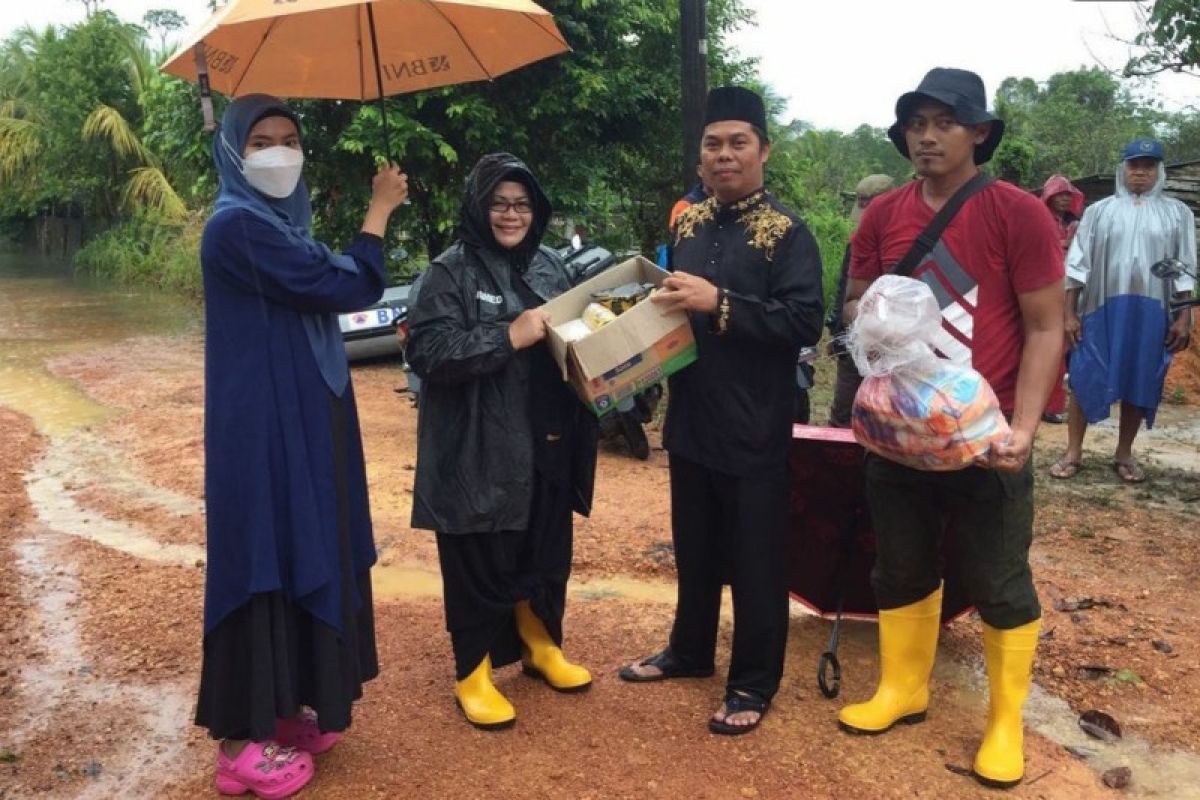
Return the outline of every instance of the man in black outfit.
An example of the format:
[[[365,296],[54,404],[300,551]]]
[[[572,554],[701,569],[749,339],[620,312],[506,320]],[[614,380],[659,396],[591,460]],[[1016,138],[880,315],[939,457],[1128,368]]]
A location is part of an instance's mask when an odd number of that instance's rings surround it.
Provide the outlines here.
[[[664,443],[670,455],[672,524],[678,580],[677,608],[668,648],[620,670],[621,678],[634,682],[713,675],[722,584],[732,585],[735,637],[724,703],[708,722],[713,733],[740,734],[757,728],[778,688],[783,667],[788,621],[788,597],[783,557],[788,495],[787,455],[791,433],[798,349],[818,342],[822,320],[821,264],[816,243],[803,221],[763,189],[764,167],[770,153],[764,106],[759,95],[740,87],[720,87],[709,92],[702,145],[702,178],[714,194],[680,214],[674,232],[675,272],[652,299],[664,308],[688,311],[700,356],[695,364],[671,377]]]

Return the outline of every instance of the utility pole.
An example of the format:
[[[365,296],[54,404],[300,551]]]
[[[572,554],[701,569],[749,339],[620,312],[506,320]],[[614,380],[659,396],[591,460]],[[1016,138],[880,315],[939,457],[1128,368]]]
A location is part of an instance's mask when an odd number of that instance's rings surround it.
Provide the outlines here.
[[[699,162],[699,146],[703,131],[703,117],[707,88],[706,0],[680,0],[680,10],[682,66],[681,86],[682,90],[683,144],[683,187],[690,187],[696,179],[696,166]]]

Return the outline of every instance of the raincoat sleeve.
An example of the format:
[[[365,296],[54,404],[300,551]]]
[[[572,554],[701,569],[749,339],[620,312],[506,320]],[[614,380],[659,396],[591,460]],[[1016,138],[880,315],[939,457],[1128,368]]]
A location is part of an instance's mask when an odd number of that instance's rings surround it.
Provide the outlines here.
[[[823,316],[822,269],[818,247],[814,238],[803,223],[796,223],[779,244],[771,264],[766,297],[760,298],[723,289],[714,318],[721,316],[724,297],[730,301],[727,322],[729,335],[769,344],[788,346],[807,346],[815,344],[821,336]]]
[[[227,279],[252,294],[258,294],[281,305],[306,313],[350,312],[367,307],[379,300],[385,287],[384,263],[381,239],[361,234],[344,254],[336,254],[323,244],[290,237],[274,225],[249,212],[232,210],[214,216],[205,235],[205,245],[216,250],[212,261]]]
[[[468,313],[461,288],[445,265],[435,262],[426,273],[417,302],[410,310],[410,340],[407,351],[408,362],[421,378],[432,382],[460,383],[501,370],[513,357],[514,351],[508,334],[509,322],[477,322],[469,326]]]
[[[1101,206],[1098,204],[1087,209],[1078,225],[1066,256],[1066,289],[1080,289],[1086,284],[1091,268],[1091,257],[1097,212]]]
[[[1180,201],[1179,205],[1181,220],[1176,246],[1177,258],[1185,264],[1190,272],[1195,273],[1197,268],[1197,252],[1195,219],[1193,211]],[[1176,293],[1195,292],[1195,279],[1189,275],[1183,275],[1175,280],[1174,286]]]

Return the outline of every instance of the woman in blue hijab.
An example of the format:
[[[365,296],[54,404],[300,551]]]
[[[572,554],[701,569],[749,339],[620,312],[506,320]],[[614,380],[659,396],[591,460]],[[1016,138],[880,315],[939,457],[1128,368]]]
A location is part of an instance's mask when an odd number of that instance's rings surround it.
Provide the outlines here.
[[[203,657],[196,721],[219,741],[215,782],[220,792],[283,798],[301,789],[313,776],[312,754],[328,749],[351,722],[351,703],[362,695],[362,684],[378,674],[369,573],[375,559],[359,424],[336,314],[369,306],[380,298],[385,285],[382,239],[390,215],[407,197],[407,178],[393,165],[377,173],[361,233],[341,255],[310,237],[311,205],[301,174],[303,155],[299,118],[276,98],[248,94],[229,105],[212,146],[221,189],[200,245],[206,308],[205,421],[207,556]]]

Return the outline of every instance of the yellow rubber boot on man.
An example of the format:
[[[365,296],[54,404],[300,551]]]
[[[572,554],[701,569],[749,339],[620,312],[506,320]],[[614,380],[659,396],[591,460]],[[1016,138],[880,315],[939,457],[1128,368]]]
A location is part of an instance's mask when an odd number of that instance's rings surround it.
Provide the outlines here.
[[[1012,629],[1002,630],[983,624],[984,651],[989,684],[989,711],[987,725],[981,746],[975,758],[973,770],[978,781],[994,788],[1007,788],[1017,785],[1024,775],[1023,728],[1022,709],[1031,687],[1033,665],[1041,623],[1040,619]]]
[[[514,724],[516,715],[514,707],[496,688],[493,682],[490,655],[487,655],[472,673],[462,680],[456,682],[455,689],[456,700],[467,719],[472,725],[485,730],[494,730],[506,728]]]
[[[573,693],[588,690],[593,679],[586,668],[569,662],[550,636],[541,620],[532,610],[527,599],[517,603],[515,614],[518,633],[524,645],[523,656],[523,671],[528,675],[544,680],[551,688],[564,693]]]
[[[879,611],[879,644],[881,677],[875,695],[867,702],[845,706],[839,713],[839,726],[848,733],[870,735],[884,733],[897,723],[915,724],[925,719],[929,696],[928,684],[935,658],[941,617],[942,591],[940,587],[925,598],[911,605]]]

